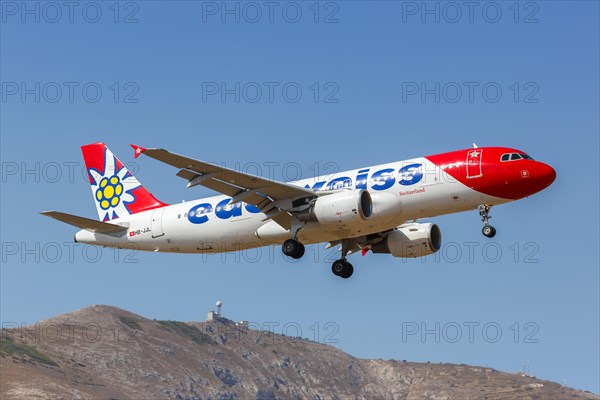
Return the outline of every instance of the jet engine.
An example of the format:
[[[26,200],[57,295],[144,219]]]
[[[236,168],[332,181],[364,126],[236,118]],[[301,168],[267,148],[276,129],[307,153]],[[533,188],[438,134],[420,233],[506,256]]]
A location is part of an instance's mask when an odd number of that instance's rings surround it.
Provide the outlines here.
[[[390,254],[395,257],[412,258],[420,257],[435,253],[441,248],[442,238],[440,229],[436,224],[428,223],[411,223],[401,225],[388,234],[384,240],[371,246],[372,253],[381,253]]]
[[[365,190],[347,190],[318,197],[310,207],[298,213],[297,216],[300,221],[309,222],[318,222],[324,224],[352,224],[361,222],[366,220],[372,215],[373,205],[369,192]]]
[[[402,204],[400,197],[390,192],[375,192],[370,194],[373,205],[373,209],[371,221],[388,221],[392,220],[400,215],[402,211]]]

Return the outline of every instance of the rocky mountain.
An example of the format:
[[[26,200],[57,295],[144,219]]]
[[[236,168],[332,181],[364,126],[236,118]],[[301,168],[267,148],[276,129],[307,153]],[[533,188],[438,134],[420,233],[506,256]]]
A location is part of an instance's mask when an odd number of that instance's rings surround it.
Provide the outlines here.
[[[29,326],[3,329],[1,333],[0,362],[0,397],[5,400],[20,399],[336,399],[600,399],[597,395],[564,387],[555,383],[517,374],[506,373],[487,368],[458,365],[358,359],[328,345],[251,329],[224,319],[201,323],[151,320],[115,307],[93,306]]]

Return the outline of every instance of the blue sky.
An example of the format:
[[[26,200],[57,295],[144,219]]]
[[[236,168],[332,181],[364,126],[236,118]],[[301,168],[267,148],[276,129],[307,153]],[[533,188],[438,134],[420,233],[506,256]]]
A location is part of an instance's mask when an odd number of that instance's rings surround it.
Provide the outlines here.
[[[329,342],[358,357],[484,365],[507,371],[523,371],[574,387],[599,393],[599,116],[599,11],[597,2],[482,2],[473,10],[444,3],[398,2],[277,3],[271,13],[263,4],[223,2],[135,2],[80,2],[74,10],[40,3],[3,2],[0,47],[2,184],[0,193],[2,254],[0,307],[2,324],[29,323],[94,304],[110,304],[156,319],[202,320],[218,298],[224,302],[224,313],[233,319],[275,324],[275,332],[299,326],[303,336]],[[80,144],[106,142],[122,161],[130,163],[138,178],[163,202],[177,202],[214,194],[202,188],[187,189],[175,170],[143,157],[134,161],[129,143],[165,148],[205,160],[239,166],[281,179],[313,176],[315,168],[344,170],[478,145],[502,145],[519,148],[556,168],[559,177],[549,189],[527,199],[492,209],[497,235],[492,241],[482,237],[479,216],[474,212],[436,218],[446,242],[439,255],[420,260],[404,260],[382,255],[352,256],[356,274],[346,282],[330,274],[331,253],[312,245],[299,263],[284,260],[279,248],[263,249],[260,254],[202,256],[115,252],[71,244],[75,229],[38,215],[39,211],[54,209],[95,218],[95,208],[82,175]]]

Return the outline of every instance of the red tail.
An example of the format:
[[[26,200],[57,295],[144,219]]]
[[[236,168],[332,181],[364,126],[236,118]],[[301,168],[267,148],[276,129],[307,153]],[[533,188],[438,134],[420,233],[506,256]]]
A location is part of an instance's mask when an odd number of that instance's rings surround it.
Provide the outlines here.
[[[103,143],[96,143],[82,146],[82,151],[100,221],[106,221],[168,205],[156,199],[130,172]]]

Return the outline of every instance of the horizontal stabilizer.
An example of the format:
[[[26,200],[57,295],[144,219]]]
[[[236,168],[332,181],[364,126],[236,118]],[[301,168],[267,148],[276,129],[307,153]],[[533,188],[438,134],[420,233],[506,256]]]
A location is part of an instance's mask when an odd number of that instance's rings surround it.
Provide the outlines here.
[[[78,216],[73,215],[56,211],[48,211],[42,212],[40,214],[53,218],[60,221],[80,228],[95,233],[104,233],[104,234],[120,232],[128,229],[128,227],[100,221]]]

